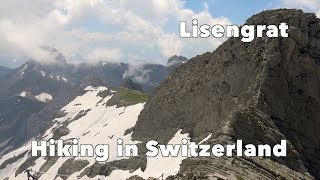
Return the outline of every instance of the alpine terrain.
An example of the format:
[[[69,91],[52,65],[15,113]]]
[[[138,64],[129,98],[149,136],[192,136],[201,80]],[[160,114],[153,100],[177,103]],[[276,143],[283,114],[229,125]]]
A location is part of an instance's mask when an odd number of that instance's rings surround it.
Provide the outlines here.
[[[129,65],[124,63],[120,64],[102,63],[95,66],[81,65],[76,68],[64,61],[57,51],[52,50],[61,61],[56,65],[43,65],[30,61],[19,68],[8,72],[2,80],[6,86],[0,88],[1,97],[0,106],[0,149],[3,155],[0,161],[0,179],[10,180],[15,179],[19,180],[27,178],[27,172],[37,179],[45,180],[56,179],[166,179],[170,180],[179,179],[320,179],[320,101],[320,20],[313,14],[293,9],[280,9],[264,11],[248,19],[245,24],[254,25],[287,23],[289,27],[289,38],[257,38],[249,43],[241,42],[240,38],[230,38],[214,51],[199,55],[189,60],[178,56],[171,57],[166,66],[150,64],[145,65],[135,72],[130,71]],[[243,140],[243,144],[268,144],[272,147],[283,139],[287,139],[287,156],[279,158],[273,156],[269,157],[163,157],[159,155],[152,158],[145,155],[145,143],[150,140],[156,140],[161,144],[180,144],[183,138],[202,144],[233,144],[238,140]],[[30,137],[37,140],[61,139],[70,145],[75,137],[82,144],[110,144],[110,156],[106,162],[96,162],[94,157],[31,157]],[[136,157],[117,157],[115,148],[120,137],[127,144],[137,144],[140,154]]]
[[[125,63],[101,62],[94,64],[68,64],[63,55],[58,50],[46,48],[55,60],[55,63],[46,64],[30,59],[20,67],[13,69],[5,68],[0,67],[0,142],[3,146],[0,146],[0,156],[22,145],[29,139],[43,134],[56,116],[59,116],[59,110],[66,105],[77,96],[84,93],[83,89],[90,85],[94,86],[123,87],[128,89],[135,90],[149,94],[170,72],[187,60],[183,57],[173,56],[176,63],[171,64],[169,59],[168,65],[152,64],[143,64],[138,67]]]

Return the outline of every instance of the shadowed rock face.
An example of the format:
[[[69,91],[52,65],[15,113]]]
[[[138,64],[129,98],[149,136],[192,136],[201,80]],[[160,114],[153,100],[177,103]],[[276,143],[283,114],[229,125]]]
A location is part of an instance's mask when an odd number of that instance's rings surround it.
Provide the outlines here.
[[[29,135],[28,132],[33,132],[35,126],[29,118],[34,114],[39,113],[43,108],[45,104],[38,101],[34,101],[27,98],[21,97],[12,97],[6,100],[0,100],[0,133],[1,135],[0,140],[1,144],[0,149],[0,156],[1,156],[17,146],[22,144],[27,136]]]
[[[125,79],[124,82],[125,80],[123,87],[134,90],[138,91],[143,92],[143,89],[141,85],[132,81],[131,79]]]
[[[185,62],[189,60],[185,57],[183,56],[179,56],[175,55],[171,57],[170,57],[167,62],[167,64],[169,64],[173,62]]]
[[[263,179],[274,178],[281,178],[298,179],[302,177],[309,179],[311,175],[316,178],[320,178],[320,124],[320,21],[314,14],[304,13],[300,10],[281,9],[277,10],[265,11],[248,19],[246,23],[254,25],[265,24],[273,24],[278,25],[282,22],[289,24],[289,38],[257,38],[250,43],[242,43],[239,38],[232,38],[228,40],[212,53],[207,53],[195,57],[174,71],[155,91],[145,106],[133,131],[133,139],[144,141],[156,138],[159,142],[167,143],[179,129],[183,129],[183,133],[190,133],[191,138],[195,141],[199,141],[212,132],[211,138],[206,143],[228,143],[233,142],[237,139],[242,139],[244,143],[276,145],[282,139],[288,139],[286,158],[265,158],[261,159],[253,158],[248,159],[242,158],[238,165],[229,165],[224,171],[223,169],[231,159],[207,158],[206,163],[199,163],[200,159],[186,159],[181,166],[181,170],[197,170],[206,164],[213,169],[219,165],[222,173],[230,173],[244,178],[259,177]],[[252,164],[256,164],[245,174],[239,170],[240,165]]]

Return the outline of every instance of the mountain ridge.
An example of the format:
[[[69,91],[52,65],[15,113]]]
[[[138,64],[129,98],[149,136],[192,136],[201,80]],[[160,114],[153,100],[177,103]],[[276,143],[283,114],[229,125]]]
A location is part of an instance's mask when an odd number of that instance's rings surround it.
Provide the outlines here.
[[[8,84],[0,89],[0,97],[8,97],[18,93],[13,90],[5,90],[6,87],[19,81],[23,80],[28,73],[33,73],[32,78],[36,76],[42,79],[46,78],[46,80],[53,81],[51,80],[64,81],[68,84],[69,83],[73,86],[80,86],[87,77],[95,77],[107,83],[109,87],[115,87],[124,86],[127,78],[142,86],[143,90],[147,93],[151,93],[156,86],[169,74],[176,68],[182,64],[178,62],[173,65],[167,67],[164,65],[147,63],[136,67],[136,66],[127,63],[107,62],[101,62],[94,64],[83,63],[79,64],[68,64],[62,54],[53,48],[52,53],[59,55],[54,55],[54,58],[63,59],[50,63],[43,63],[30,59],[24,64],[17,68],[7,72],[5,78],[10,79],[4,83]],[[184,60],[188,60],[184,57],[180,56]],[[176,55],[170,58],[178,57]],[[6,93],[1,91],[8,91]]]
[[[206,173],[212,174],[213,172],[236,175],[246,179],[251,177],[247,175],[252,173],[253,169],[243,172],[239,171],[238,167],[228,164],[230,159],[234,160],[245,166],[252,163],[268,171],[269,176],[274,178],[278,176],[291,179],[299,177],[311,178],[310,174],[317,179],[320,178],[318,145],[320,139],[320,135],[316,129],[320,125],[317,119],[320,115],[319,97],[319,65],[320,49],[317,45],[320,41],[316,34],[320,31],[319,19],[313,14],[291,9],[280,9],[264,11],[248,19],[246,24],[278,24],[285,21],[289,26],[289,38],[258,38],[250,43],[243,43],[237,38],[231,38],[218,47],[214,52],[208,52],[193,58],[175,70],[155,91],[141,112],[136,125],[132,130],[134,140],[145,142],[149,139],[155,139],[162,143],[166,144],[174,134],[177,129],[182,129],[182,133],[189,133],[191,138],[198,142],[209,134],[213,134],[207,142],[211,144],[225,144],[232,143],[237,139],[242,139],[247,144],[268,144],[273,145],[283,139],[288,139],[288,158],[268,158],[273,162],[278,164],[274,167],[266,164],[267,160],[255,158],[244,159],[240,161],[235,158],[221,160],[217,158],[188,158],[181,163],[181,174],[187,171],[196,173],[207,165],[213,170]],[[220,171],[213,171],[219,166],[226,167]],[[263,179],[268,179],[266,175],[258,174]],[[287,174],[296,174],[288,178]],[[282,165],[290,168],[285,170]],[[293,173],[295,170],[298,174]]]

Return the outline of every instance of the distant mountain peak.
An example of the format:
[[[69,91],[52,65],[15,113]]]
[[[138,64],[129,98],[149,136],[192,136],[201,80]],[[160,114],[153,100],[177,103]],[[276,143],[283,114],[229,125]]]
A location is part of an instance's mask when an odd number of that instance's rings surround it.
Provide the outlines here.
[[[175,55],[171,57],[170,57],[167,62],[167,64],[169,64],[176,61],[179,62],[184,62],[189,60],[185,57],[180,55],[180,56]]]
[[[28,64],[36,65],[43,64],[41,65],[46,64],[63,65],[64,65],[68,64],[63,54],[55,48],[52,47],[42,46],[40,48],[42,51],[42,56],[37,57],[29,57],[27,61]]]

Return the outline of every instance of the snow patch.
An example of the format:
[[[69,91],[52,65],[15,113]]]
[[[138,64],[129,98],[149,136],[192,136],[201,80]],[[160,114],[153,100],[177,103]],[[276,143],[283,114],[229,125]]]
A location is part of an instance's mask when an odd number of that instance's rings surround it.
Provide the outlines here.
[[[45,93],[42,93],[34,97],[37,99],[42,102],[46,102],[45,103],[50,101],[54,98],[49,94]]]
[[[167,64],[166,63],[166,67],[175,66],[173,65],[178,65],[180,63],[184,64],[185,63],[188,61],[173,61],[171,62]]]
[[[61,77],[64,82],[67,82],[69,80],[65,79],[67,78]]]
[[[104,90],[108,90],[108,88],[102,87],[95,87],[89,86],[87,87],[83,90],[88,91],[92,91],[97,93],[98,91],[98,93],[104,91]]]
[[[125,72],[122,74],[122,78],[125,79],[127,76],[127,72]]]
[[[202,144],[206,141],[211,138],[212,134],[213,133],[210,134],[205,138],[201,141],[200,140],[199,144]]]
[[[45,72],[41,70],[42,71],[40,71],[43,77],[47,76],[46,75],[46,73]]]
[[[26,69],[27,69],[28,65],[29,64],[25,64],[24,66],[20,71],[20,75],[23,75],[24,74]]]
[[[24,92],[20,93],[21,98],[22,97],[26,97],[27,96],[27,92],[26,91],[22,91]]]
[[[24,173],[20,174],[20,176],[15,177],[15,172],[18,167],[27,159],[27,153],[25,156],[17,160],[17,161],[7,165],[6,168],[0,170],[0,179],[4,179],[8,176],[10,180],[13,179],[14,179],[18,180],[23,179],[26,177]],[[3,162],[13,157],[17,156],[30,149],[31,144],[29,142],[27,145],[23,146],[20,148],[3,156],[2,160],[1,158],[0,160],[0,164],[5,163]]]

